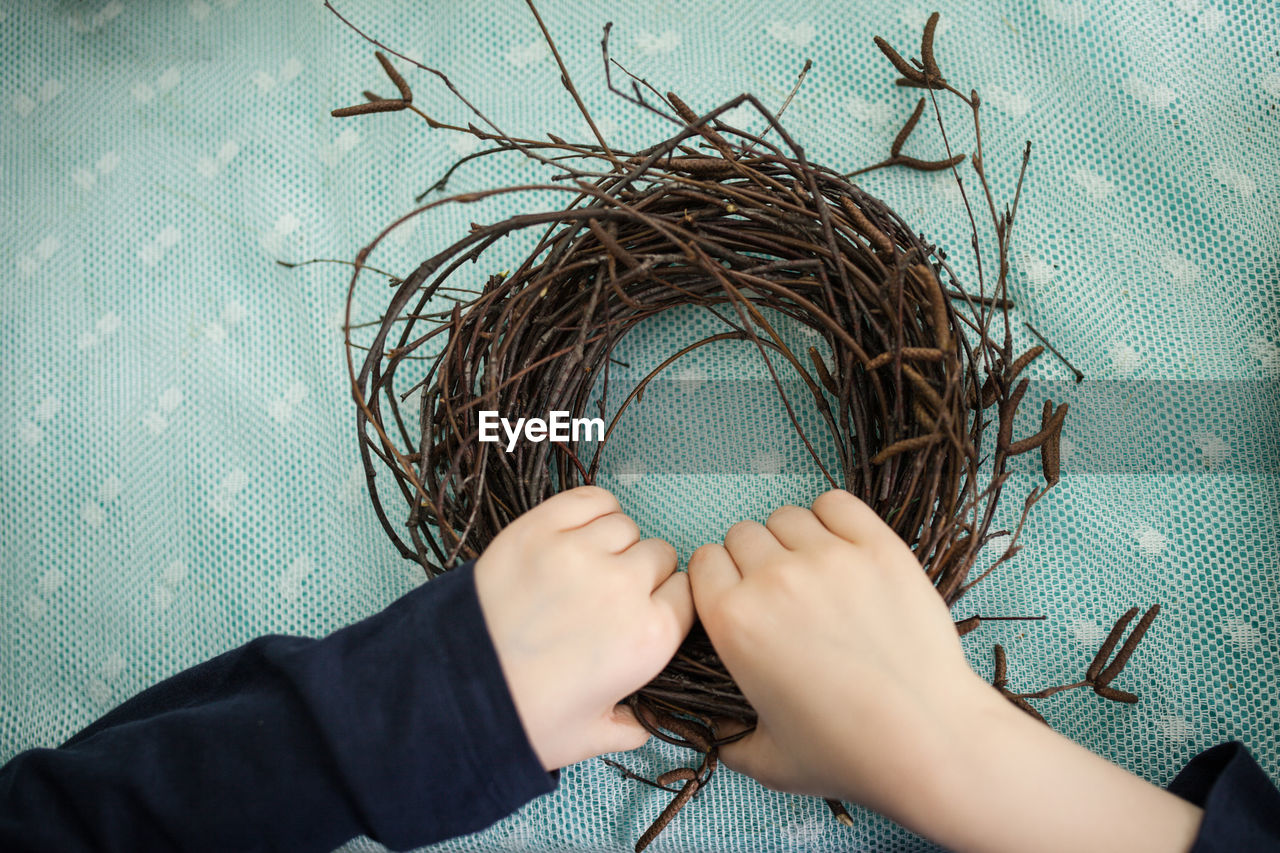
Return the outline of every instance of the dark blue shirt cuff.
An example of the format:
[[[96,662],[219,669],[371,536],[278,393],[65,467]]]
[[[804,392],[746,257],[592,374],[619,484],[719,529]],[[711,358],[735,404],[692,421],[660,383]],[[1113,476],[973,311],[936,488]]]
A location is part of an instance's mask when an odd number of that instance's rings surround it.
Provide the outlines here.
[[[0,850],[274,849],[327,851],[362,833],[399,850],[482,829],[557,785],[559,773],[544,771],[522,726],[484,620],[474,582],[474,565],[468,562],[410,592],[380,612],[321,639],[264,636],[175,675],[133,697],[55,749],[28,749],[0,769]]]
[[[1229,741],[1210,748],[1194,757],[1169,785],[1167,789],[1205,810],[1192,853],[1234,853],[1238,851],[1280,851],[1280,794],[1240,741]]]

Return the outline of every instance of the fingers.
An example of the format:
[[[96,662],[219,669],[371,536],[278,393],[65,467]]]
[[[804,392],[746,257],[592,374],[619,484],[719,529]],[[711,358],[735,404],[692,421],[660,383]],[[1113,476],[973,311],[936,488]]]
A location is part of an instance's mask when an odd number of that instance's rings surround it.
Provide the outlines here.
[[[811,510],[791,505],[787,505],[777,509],[769,516],[765,526],[783,546],[791,550],[799,550],[830,534],[827,529]]]
[[[830,490],[817,498],[812,505],[813,514],[828,530],[846,540],[876,550],[884,548],[901,548],[906,546],[902,539],[865,503],[845,490]]]
[[[688,573],[675,572],[656,589],[652,597],[655,603],[672,614],[676,628],[676,646],[688,634],[695,617],[695,610]]]
[[[646,744],[651,735],[637,719],[629,705],[618,704],[606,713],[601,730],[601,740],[602,752],[620,752],[636,749]]]
[[[648,590],[655,591],[675,572],[678,562],[676,550],[671,544],[662,539],[650,538],[637,541],[619,555],[628,569],[648,577]]]
[[[554,495],[524,514],[523,518],[532,516],[538,520],[538,524],[545,524],[557,530],[567,530],[582,526],[601,516],[622,511],[615,495],[604,489],[596,486],[580,486]]]
[[[640,531],[637,524],[628,516],[620,511],[616,511],[597,517],[576,529],[576,535],[583,537],[595,547],[608,553],[619,554],[627,550],[640,541]]]
[[[719,746],[719,756],[722,762],[731,769],[752,777],[767,787],[777,789],[782,780],[776,778],[778,768],[785,767],[785,761],[779,749],[766,728],[758,725],[754,730],[739,740]]]
[[[723,547],[744,576],[768,564],[784,554],[786,550],[769,529],[755,521],[742,521],[732,526],[725,535]]]
[[[697,549],[690,557],[687,574],[689,579],[694,606],[698,611],[710,611],[715,603],[724,594],[742,581],[742,574],[724,546],[717,544],[708,544]]]

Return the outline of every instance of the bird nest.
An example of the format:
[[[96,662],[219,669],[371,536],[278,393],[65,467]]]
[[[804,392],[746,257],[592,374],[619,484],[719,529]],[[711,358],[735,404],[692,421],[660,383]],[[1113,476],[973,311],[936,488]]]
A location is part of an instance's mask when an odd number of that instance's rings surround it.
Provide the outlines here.
[[[609,56],[607,25],[602,45],[608,89],[673,126],[669,137],[641,151],[624,151],[609,145],[586,110],[533,3],[529,6],[595,139],[590,142],[524,139],[505,133],[464,98],[444,73],[426,67],[475,113],[478,124],[450,125],[421,112],[387,52],[418,65],[365,34],[399,97],[365,93],[365,102],[333,111],[335,117],[394,111],[414,111],[434,129],[469,134],[488,146],[467,159],[514,151],[555,171],[552,181],[445,196],[440,193],[394,223],[358,254],[350,286],[346,335],[363,462],[377,516],[400,553],[432,577],[478,555],[508,523],[556,492],[595,481],[608,441],[522,443],[513,449],[479,439],[481,410],[531,416],[550,411],[604,415],[614,348],[637,326],[679,305],[714,315],[721,330],[675,352],[639,382],[623,390],[613,423],[672,362],[699,347],[737,339],[757,350],[798,433],[830,486],[847,489],[870,505],[910,547],[949,607],[1014,553],[1029,509],[1059,480],[1058,443],[1068,407],[1044,401],[1040,426],[1031,436],[1014,437],[1014,420],[1029,386],[1024,371],[1045,346],[1014,353],[1007,288],[1009,249],[1031,145],[1027,142],[1011,203],[997,206],[986,177],[977,92],[962,93],[942,77],[932,52],[936,14],[925,25],[920,60],[906,61],[881,39],[875,41],[902,76],[898,85],[925,90],[883,162],[851,173],[810,162],[776,115],[748,93],[703,113],[631,74]],[[959,184],[964,153],[926,162],[901,152],[930,101],[942,128],[937,96],[957,97],[971,108],[978,150],[969,156],[995,236],[995,253],[984,265],[974,224],[978,289],[967,288],[946,257],[888,206],[852,181],[861,172],[892,166],[953,172]],[[653,735],[702,753],[700,764],[645,781],[678,794],[636,845],[641,850],[715,772],[720,718],[755,723],[755,713],[696,624],[668,667],[626,700]],[[559,192],[565,204],[479,225],[402,277],[391,275],[394,292],[366,352],[352,343],[351,297],[373,251],[392,228],[432,208],[533,191]],[[1150,609],[1110,667],[1107,662],[1136,609],[1123,616],[1083,681],[1018,694],[1007,686],[1004,651],[997,645],[995,688],[1037,717],[1028,700],[1084,685],[1110,700],[1137,701],[1110,685],[1157,611]],[[434,310],[467,265],[482,260],[499,239],[529,233],[533,248],[519,264],[441,310]],[[1045,482],[1026,495],[1015,530],[992,528],[1012,457],[1039,452]],[[835,449],[835,464],[824,463],[796,413],[816,412]],[[776,326],[778,316],[812,330],[824,344],[796,352]],[[377,471],[389,471],[405,504],[398,509],[381,498],[373,482]],[[411,358],[425,363],[425,375],[408,390],[395,388],[396,371]],[[754,134],[730,123],[730,112],[744,105],[768,124]],[[416,390],[420,432],[409,428],[399,407]],[[962,634],[989,618],[1025,618],[971,615],[956,622]],[[788,394],[784,377],[799,381],[802,395]],[[993,539],[1004,547],[979,565]],[[842,805],[828,801],[837,818],[849,822]]]

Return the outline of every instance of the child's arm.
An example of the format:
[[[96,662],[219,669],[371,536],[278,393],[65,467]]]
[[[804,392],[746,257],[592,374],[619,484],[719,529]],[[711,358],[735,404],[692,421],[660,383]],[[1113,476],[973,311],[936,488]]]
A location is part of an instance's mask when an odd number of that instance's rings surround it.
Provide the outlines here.
[[[749,521],[731,527],[723,544],[698,549],[688,568],[698,614],[724,663],[760,715],[757,730],[721,751],[725,763],[777,789],[843,799],[863,804],[950,848],[966,851],[1173,851],[1189,849],[1197,835],[1203,811],[1193,804],[1126,771],[1056,733],[1007,702],[969,668],[947,610],[907,545],[863,503],[845,491],[825,493],[808,509],[784,506],[763,525]]]
[[[112,711],[57,749],[30,749],[0,768],[0,850],[329,850],[362,833],[400,850],[481,829],[556,785],[558,767],[593,754],[639,746],[648,734],[615,703],[654,676],[672,656],[693,618],[687,576],[676,573],[671,546],[645,539],[604,490],[586,487],[558,495],[511,523],[480,557],[405,595],[381,612],[322,639],[262,637],[155,685]]]

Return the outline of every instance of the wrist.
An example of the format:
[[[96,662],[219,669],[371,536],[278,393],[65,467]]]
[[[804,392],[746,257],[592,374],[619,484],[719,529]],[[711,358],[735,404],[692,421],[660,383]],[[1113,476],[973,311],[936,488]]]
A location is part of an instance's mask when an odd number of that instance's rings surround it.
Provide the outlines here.
[[[1011,750],[1025,749],[1026,723],[1045,727],[1006,700],[989,684],[971,672],[948,687],[945,702],[932,714],[931,727],[918,740],[916,763],[918,771],[905,791],[883,810],[886,815],[911,830],[953,849],[962,849],[957,842],[964,835],[964,828],[985,825],[987,813],[1001,811],[993,783],[1007,767],[997,767],[996,758],[1007,759]]]
[[[1015,707],[984,681],[974,676],[974,689],[966,691],[948,725],[952,743],[925,791],[904,818],[910,828],[951,849],[994,851],[1035,849],[1046,851],[1091,849],[1095,851],[1188,850],[1194,840],[1202,813],[1199,808],[1091,752]]]

